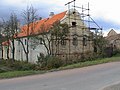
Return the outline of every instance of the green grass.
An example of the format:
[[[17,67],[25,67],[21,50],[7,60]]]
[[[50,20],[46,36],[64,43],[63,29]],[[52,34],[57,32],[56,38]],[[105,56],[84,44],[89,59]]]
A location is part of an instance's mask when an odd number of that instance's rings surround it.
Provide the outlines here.
[[[114,56],[110,58],[108,58],[98,59],[90,61],[80,62],[75,64],[69,65],[62,67],[58,68],[61,70],[69,69],[78,68],[89,66],[100,64],[112,62],[120,61],[120,55],[119,54]]]
[[[68,65],[63,67],[57,68],[59,69],[54,69],[46,71],[40,71],[30,70],[26,71],[28,70],[24,71],[16,71],[18,70],[5,72],[0,73],[0,79],[9,78],[18,77],[31,75],[40,74],[48,72],[50,72],[58,70],[63,70],[68,69],[79,68],[89,66],[100,64],[112,62],[120,61],[120,54],[118,54],[110,58],[108,58],[98,59],[90,61],[81,62],[74,64]]]
[[[8,72],[0,73],[0,79],[9,78],[18,77],[32,75],[37,74],[41,74],[45,72],[46,71],[34,71],[30,70],[32,71],[12,71]]]

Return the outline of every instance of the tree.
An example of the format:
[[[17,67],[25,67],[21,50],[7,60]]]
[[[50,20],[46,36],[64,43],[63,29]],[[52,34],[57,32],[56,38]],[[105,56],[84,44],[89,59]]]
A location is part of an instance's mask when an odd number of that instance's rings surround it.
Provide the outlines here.
[[[15,35],[18,31],[18,21],[17,17],[15,13],[12,13],[9,19],[10,20],[6,20],[8,21],[3,20],[3,29],[2,34],[4,34],[4,38],[6,39],[2,40],[5,42],[6,40],[9,45],[6,47],[8,48],[7,51],[7,59],[9,59],[9,50],[10,46],[9,48],[10,44],[10,40],[12,43],[11,47],[12,51],[12,58],[13,62],[15,58],[14,59],[15,53],[15,44],[14,43]]]
[[[26,38],[26,50],[24,45],[20,38],[17,40],[20,41],[23,47],[23,49],[25,53],[26,57],[26,61],[28,62],[29,50],[29,44],[28,46],[29,42],[29,38],[31,38],[29,36],[31,35],[30,30],[31,28],[31,31],[34,31],[35,26],[33,22],[35,22],[37,15],[36,14],[36,10],[32,7],[34,6],[29,6],[31,7],[27,6],[27,9],[23,11],[22,16],[24,21],[26,25],[26,29],[27,33]]]
[[[52,51],[51,47],[53,47],[51,45],[54,38],[54,36],[56,41],[57,41],[59,36],[59,40],[62,40],[64,36],[66,36],[69,31],[69,28],[67,24],[65,23],[62,24],[58,21],[57,21],[51,26],[49,26],[45,24],[41,25],[39,34],[33,37],[32,38],[32,42],[33,42],[32,46],[35,48],[39,45],[41,44],[44,45],[45,49],[46,48],[48,56],[51,56],[52,55]]]
[[[96,54],[97,52],[99,56],[100,55],[104,56],[106,47],[107,47],[108,43],[108,42],[103,36],[99,35],[97,35],[94,39],[93,43],[94,43],[93,47],[94,45],[94,51]]]
[[[47,51],[48,56],[51,55],[51,45],[50,47],[51,43],[50,32],[48,31],[49,29],[49,27],[43,24],[40,26],[39,34],[34,36],[30,39],[32,39],[32,47],[35,48],[39,45],[41,44],[44,45]]]
[[[51,29],[51,34],[52,44],[52,48],[54,46],[53,43],[54,42],[56,46],[55,56],[58,52],[58,48],[60,43],[59,43],[60,41],[62,45],[63,43],[63,46],[66,42],[66,38],[68,35],[69,31],[69,27],[67,23],[61,23],[58,21],[56,21],[53,25],[53,27]]]
[[[6,40],[2,42],[7,42],[5,43],[9,44],[10,36],[10,30],[9,32],[10,26],[9,21],[7,21],[3,20],[3,29],[2,34],[4,35],[5,39]],[[7,59],[9,59],[9,45],[7,45]]]
[[[3,60],[3,52],[2,43],[4,39],[3,38],[5,37],[2,36],[3,24],[4,23],[0,22],[0,48],[1,46],[0,50],[2,51],[1,55]]]
[[[55,36],[57,37],[55,38],[59,37],[62,38],[63,36],[67,36],[69,32],[69,27],[67,23],[60,23],[60,21],[56,21],[53,25],[53,27],[51,29],[52,32],[50,33]]]
[[[14,42],[15,36],[18,32],[18,20],[16,14],[12,13],[14,14],[11,14],[9,22],[10,26],[9,24],[10,28],[9,30],[10,32],[11,37],[10,35],[10,37],[12,44],[12,59],[14,62],[15,58],[15,43]]]
[[[3,28],[3,24],[0,20],[0,45],[2,45],[3,38],[2,33]]]

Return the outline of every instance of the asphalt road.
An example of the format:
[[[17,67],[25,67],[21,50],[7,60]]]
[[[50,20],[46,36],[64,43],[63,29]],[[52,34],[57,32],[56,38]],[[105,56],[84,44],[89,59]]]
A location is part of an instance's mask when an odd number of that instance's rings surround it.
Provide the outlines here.
[[[92,66],[81,68],[74,69],[68,70],[59,71],[55,72],[52,72],[40,75],[36,75],[23,77],[11,79],[0,80],[0,90],[103,90],[103,88],[118,82],[120,82],[120,62],[113,62],[115,63],[110,63],[98,65]]]

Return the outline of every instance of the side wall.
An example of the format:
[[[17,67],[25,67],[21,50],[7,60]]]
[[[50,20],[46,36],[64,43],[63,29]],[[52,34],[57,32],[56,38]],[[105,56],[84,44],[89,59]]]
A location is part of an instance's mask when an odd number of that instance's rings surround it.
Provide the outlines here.
[[[40,53],[44,53],[42,54],[47,55],[47,52],[45,47],[43,47],[45,46],[41,44],[37,44],[39,45],[34,48],[32,46],[32,41],[33,40],[29,39],[29,55],[28,53],[29,57],[28,55],[29,59],[29,62],[36,63],[37,59],[38,61],[37,57],[39,54]],[[25,61],[26,59],[26,54],[25,53],[22,45],[19,41],[15,40],[15,60]],[[6,59],[7,59],[7,49],[8,47],[7,46],[3,46],[3,58]],[[12,45],[10,41],[9,50],[9,58],[13,59],[12,58]],[[25,49],[27,48],[26,42],[26,38],[21,38],[22,43],[23,42]]]

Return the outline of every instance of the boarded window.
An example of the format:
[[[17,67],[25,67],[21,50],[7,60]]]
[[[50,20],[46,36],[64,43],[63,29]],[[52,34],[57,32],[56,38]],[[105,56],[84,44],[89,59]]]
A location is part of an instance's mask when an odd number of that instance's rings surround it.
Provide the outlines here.
[[[77,37],[73,37],[73,42],[72,42],[74,46],[77,46],[78,45],[78,41]]]
[[[87,46],[87,36],[85,34],[83,37],[83,46]]]

